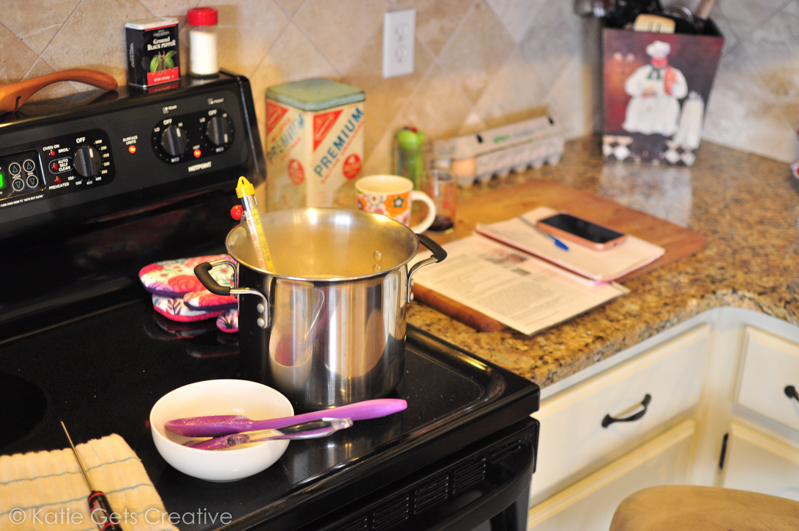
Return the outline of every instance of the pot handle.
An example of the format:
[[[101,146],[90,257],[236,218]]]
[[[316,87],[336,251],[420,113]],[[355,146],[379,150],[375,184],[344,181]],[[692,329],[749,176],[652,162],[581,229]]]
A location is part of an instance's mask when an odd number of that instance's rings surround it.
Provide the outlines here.
[[[436,242],[424,234],[417,234],[419,241],[432,252],[432,256],[413,265],[410,270],[408,276],[407,302],[409,303],[413,300],[412,285],[412,277],[417,270],[424,266],[443,261],[447,256],[447,252]]]
[[[210,275],[210,270],[215,266],[230,262],[226,260],[219,260],[212,262],[204,262],[197,265],[194,269],[194,273],[203,285],[212,293],[223,296],[249,294],[259,296],[262,301],[256,308],[258,313],[262,316],[256,320],[257,325],[262,328],[267,328],[269,324],[268,302],[265,296],[259,291],[249,288],[232,288],[218,284],[214,278]]]

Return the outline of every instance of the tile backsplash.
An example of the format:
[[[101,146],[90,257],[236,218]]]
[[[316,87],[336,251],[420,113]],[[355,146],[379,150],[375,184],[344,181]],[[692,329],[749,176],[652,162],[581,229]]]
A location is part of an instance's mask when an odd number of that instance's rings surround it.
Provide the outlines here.
[[[595,19],[582,19],[573,14],[571,0],[42,0],[5,0],[0,15],[0,84],[79,66],[104,71],[126,84],[124,57],[124,22],[154,16],[177,16],[185,27],[187,9],[203,4],[219,9],[220,64],[224,69],[245,75],[252,81],[260,125],[264,128],[264,97],[267,86],[310,77],[324,76],[363,88],[367,97],[365,133],[365,174],[388,172],[392,132],[404,125],[414,125],[436,137],[498,125],[548,109],[564,123],[569,139],[601,130],[600,27]],[[787,162],[799,157],[799,145],[795,131],[799,123],[799,7],[799,0],[725,0],[718,2],[711,15],[728,41],[708,106],[704,139]],[[382,80],[382,23],[384,11],[408,7],[417,8],[417,36],[414,74]],[[51,97],[87,89],[79,83],[63,83],[45,90],[39,97]],[[186,66],[186,27],[181,31],[182,68]],[[695,8],[699,0],[682,2]]]

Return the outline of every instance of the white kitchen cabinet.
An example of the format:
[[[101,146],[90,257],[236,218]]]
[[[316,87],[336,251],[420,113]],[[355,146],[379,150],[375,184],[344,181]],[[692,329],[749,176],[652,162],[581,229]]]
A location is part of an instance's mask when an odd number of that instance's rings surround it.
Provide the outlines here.
[[[769,435],[759,430],[734,422],[731,427],[726,460],[723,487],[751,491],[787,498],[799,501],[799,446],[789,441]]]
[[[528,517],[528,529],[538,531],[560,531],[569,530],[592,531],[607,531],[616,508],[623,499],[634,492],[648,487],[669,484],[681,484],[687,481],[691,463],[695,425],[694,420],[686,420],[677,426],[543,502],[531,508]]]
[[[663,430],[668,422],[696,405],[700,394],[708,348],[709,326],[702,324],[626,362],[544,401],[539,411],[534,415],[541,423],[538,452],[539,459],[531,488],[531,503],[536,503],[590,472],[606,464],[621,453],[637,447],[653,434]],[[642,402],[647,395],[650,399],[644,415],[632,422],[615,422],[603,428],[603,419],[609,415],[615,418],[626,418],[643,411]]]
[[[795,343],[753,327],[746,327],[743,351],[744,356],[737,396],[737,404],[762,416],[773,420],[799,432],[799,400],[786,396],[785,389],[791,386],[799,390],[799,344]]]

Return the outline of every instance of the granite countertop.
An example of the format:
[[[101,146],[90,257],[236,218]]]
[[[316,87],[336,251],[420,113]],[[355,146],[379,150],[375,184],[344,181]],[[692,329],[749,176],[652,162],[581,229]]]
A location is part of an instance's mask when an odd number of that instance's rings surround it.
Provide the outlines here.
[[[534,179],[549,179],[601,196],[702,233],[708,245],[702,252],[623,283],[630,293],[556,327],[528,337],[510,329],[497,332],[479,332],[417,301],[409,306],[408,322],[545,387],[705,311],[723,306],[751,309],[799,325],[799,181],[792,177],[787,164],[706,142],[699,147],[694,167],[653,165],[616,162],[603,164],[599,137],[589,137],[567,142],[562,162],[460,190],[461,200]]]

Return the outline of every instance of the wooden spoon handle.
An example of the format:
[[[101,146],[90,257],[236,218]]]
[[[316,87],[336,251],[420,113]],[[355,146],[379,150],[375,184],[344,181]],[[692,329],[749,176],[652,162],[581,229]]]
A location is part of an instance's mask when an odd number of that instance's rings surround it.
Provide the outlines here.
[[[0,112],[13,112],[25,103],[34,93],[51,84],[62,81],[76,81],[88,84],[107,90],[115,90],[118,86],[117,81],[108,74],[88,69],[69,69],[6,85],[0,87]]]

